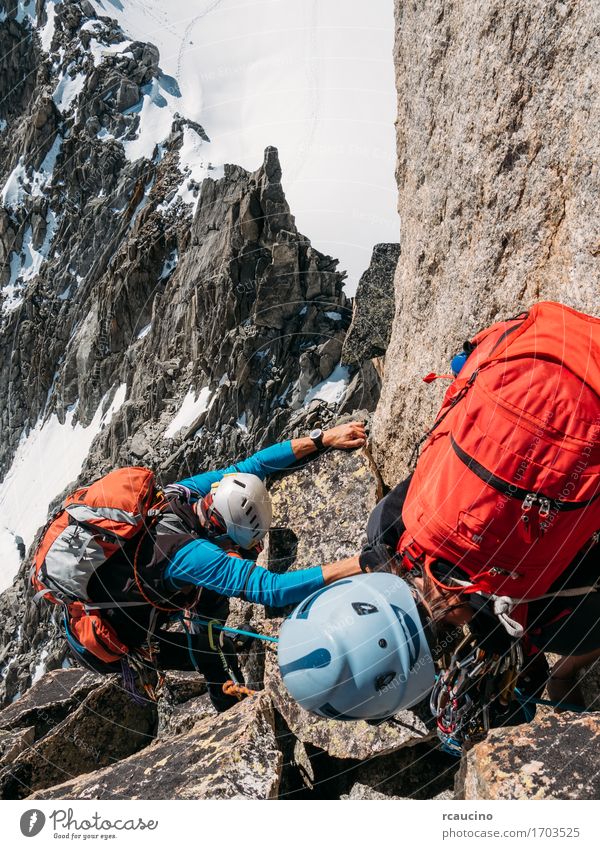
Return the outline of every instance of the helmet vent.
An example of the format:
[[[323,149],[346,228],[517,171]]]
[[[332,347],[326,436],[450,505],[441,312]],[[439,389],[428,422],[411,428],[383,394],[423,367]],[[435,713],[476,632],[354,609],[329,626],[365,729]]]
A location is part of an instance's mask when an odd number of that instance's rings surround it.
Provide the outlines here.
[[[346,714],[341,713],[334,708],[330,703],[326,703],[319,708],[319,712],[323,715],[335,719],[345,721],[352,721],[362,718],[360,717],[356,717]]]
[[[339,581],[334,584],[326,586],[317,591],[310,596],[302,604],[299,608],[296,614],[296,619],[307,619],[309,614],[309,610],[317,599],[325,593],[332,590],[334,588],[339,589],[340,586],[351,583],[351,579],[348,579]]]
[[[233,482],[240,487],[245,489],[246,488],[246,484],[241,481],[237,480],[239,479],[234,479],[234,481]]]
[[[353,602],[352,606],[356,613],[360,616],[368,615],[374,613],[378,612],[378,608],[374,605],[370,603],[364,602]]]
[[[391,683],[396,676],[396,674],[393,670],[389,672],[384,674],[377,677],[375,681],[375,686],[377,691],[380,691]]]

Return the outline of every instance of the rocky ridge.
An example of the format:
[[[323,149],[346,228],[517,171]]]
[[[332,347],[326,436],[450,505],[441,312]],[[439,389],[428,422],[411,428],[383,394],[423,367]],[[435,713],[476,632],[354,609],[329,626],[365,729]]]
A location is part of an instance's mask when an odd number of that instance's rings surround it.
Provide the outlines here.
[[[67,2],[55,6],[51,32],[41,2],[34,13],[22,4],[8,4],[0,29],[7,65],[0,164],[4,207],[0,207],[3,293],[0,338],[1,466],[6,471],[23,436],[53,415],[85,425],[121,391],[121,405],[93,442],[78,479],[87,482],[116,465],[150,463],[165,483],[199,468],[222,464],[350,410],[375,407],[379,379],[369,360],[341,370],[340,353],[352,312],[335,259],[322,255],[298,232],[284,194],[276,149],[268,148],[262,166],[252,174],[233,164],[220,177],[195,185],[181,156],[183,142],[191,133],[202,151],[203,128],[176,114],[165,139],[153,145],[152,158],[130,159],[127,153],[142,135],[139,115],[150,97],[157,106],[177,84],[161,72],[156,47],[129,40],[112,19],[97,15],[89,3]],[[4,595],[0,630],[1,696],[5,701],[26,690],[36,670],[58,668],[66,660],[58,627],[47,611],[27,605],[22,577]],[[166,435],[173,418],[187,401],[204,397],[206,401],[179,431]],[[339,376],[331,403],[306,398],[338,368]],[[19,72],[36,84],[14,87]]]

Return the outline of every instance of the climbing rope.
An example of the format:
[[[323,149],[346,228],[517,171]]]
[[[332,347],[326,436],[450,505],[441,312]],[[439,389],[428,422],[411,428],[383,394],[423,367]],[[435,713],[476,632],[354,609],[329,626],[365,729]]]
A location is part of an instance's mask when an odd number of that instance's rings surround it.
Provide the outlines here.
[[[220,624],[218,620],[211,620],[195,615],[188,617],[178,617],[184,621],[203,625],[207,627],[210,625],[214,629],[228,633],[252,638],[267,642],[276,644],[279,640],[278,638],[256,632],[243,630]]]
[[[580,713],[592,713],[596,712],[577,705],[566,702],[543,699],[527,696],[517,689],[516,688],[515,693],[516,697],[524,706],[531,705],[543,705],[558,708],[562,710]]]

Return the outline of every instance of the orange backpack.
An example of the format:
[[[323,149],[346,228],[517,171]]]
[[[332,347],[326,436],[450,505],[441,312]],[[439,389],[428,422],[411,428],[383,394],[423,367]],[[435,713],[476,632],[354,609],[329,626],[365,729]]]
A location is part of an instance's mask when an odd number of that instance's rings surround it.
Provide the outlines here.
[[[65,607],[65,626],[69,642],[77,644],[100,660],[108,663],[116,661],[128,653],[128,647],[120,641],[111,625],[102,618],[101,608],[108,605],[96,604],[88,597],[88,583],[99,567],[103,564],[127,542],[143,532],[150,518],[160,512],[153,508],[157,499],[157,488],[153,471],[143,467],[124,467],[111,472],[88,487],[77,490],[65,499],[64,506],[52,519],[46,528],[35,553],[30,579],[36,592],[34,600],[43,598]]]
[[[496,324],[479,333],[466,348],[472,352],[449,389],[417,463],[401,514],[406,528],[397,548],[409,569],[416,560],[428,566],[437,557],[460,567],[471,579],[466,591],[529,600],[543,595],[600,528],[600,320],[554,302],[540,302],[524,315]]]

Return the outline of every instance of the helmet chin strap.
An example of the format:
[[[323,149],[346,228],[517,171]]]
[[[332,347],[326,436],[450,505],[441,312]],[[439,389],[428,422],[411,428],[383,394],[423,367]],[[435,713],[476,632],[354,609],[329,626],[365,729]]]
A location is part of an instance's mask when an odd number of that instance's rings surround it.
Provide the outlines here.
[[[210,535],[216,536],[221,535],[226,533],[226,530],[216,518],[211,515],[210,506],[207,506],[206,501],[209,496],[204,496],[195,503],[194,508],[197,515],[203,527],[208,531]]]

